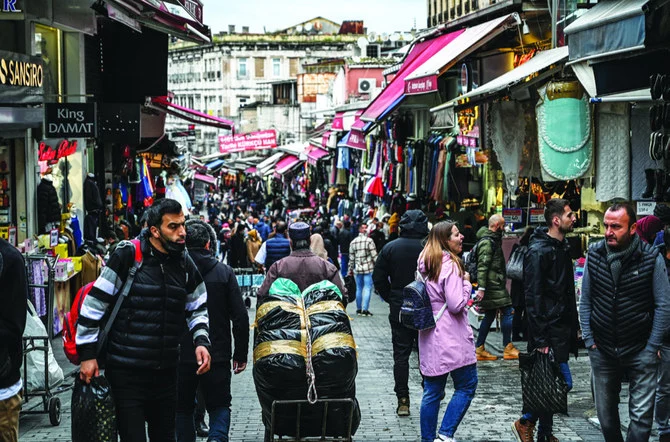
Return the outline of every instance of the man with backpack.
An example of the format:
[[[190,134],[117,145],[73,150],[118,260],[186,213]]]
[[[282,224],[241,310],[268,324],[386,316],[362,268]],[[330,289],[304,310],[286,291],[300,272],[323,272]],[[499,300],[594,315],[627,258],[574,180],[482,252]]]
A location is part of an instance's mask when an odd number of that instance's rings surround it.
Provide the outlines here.
[[[147,225],[140,238],[141,266],[137,268],[135,256],[136,250],[131,242],[124,241],[120,243],[83,302],[78,320],[76,338],[77,350],[81,363],[80,378],[86,383],[99,374],[98,358],[104,354],[106,363],[106,376],[109,381],[115,401],[120,442],[145,441],[145,422],[148,423],[149,438],[153,441],[174,441],[179,343],[186,321],[193,339],[198,367],[197,374],[205,374],[210,368],[209,341],[209,324],[206,287],[193,262],[185,253],[185,219],[180,202],[170,199],[160,199],[148,210]],[[125,280],[134,275],[133,283],[112,324],[104,352],[99,355],[98,344],[101,321],[114,308]]]
[[[400,311],[403,301],[403,289],[415,279],[418,258],[423,248],[422,240],[428,235],[428,219],[421,210],[409,210],[402,215],[399,224],[399,238],[389,242],[382,249],[376,261],[372,277],[375,289],[385,301],[389,303],[390,310],[389,319],[392,337],[394,365],[393,369],[395,385],[394,389],[398,399],[397,414],[401,416],[410,416],[410,407],[408,380],[409,376],[409,359],[418,337],[417,331],[404,327],[399,320]]]
[[[203,392],[204,399],[209,416],[209,442],[227,442],[230,424],[231,386],[231,357],[233,373],[238,374],[246,369],[249,340],[249,317],[236,278],[231,267],[215,260],[212,246],[216,239],[214,230],[207,224],[199,220],[188,220],[186,224],[186,245],[192,258],[200,272],[207,288],[210,325],[212,367],[210,371],[201,376],[196,376],[197,366],[192,340],[187,332],[181,340],[177,398],[177,442],[194,442],[196,433],[193,416],[196,391],[199,386]],[[232,352],[231,326],[235,344]]]
[[[498,214],[493,214],[489,219],[488,227],[483,227],[477,232],[478,241],[470,253],[473,257],[468,257],[468,262],[476,261],[476,270],[470,275],[476,275],[477,288],[476,301],[485,312],[484,318],[481,322],[476,343],[476,353],[478,361],[498,360],[498,357],[485,350],[486,337],[499,309],[501,310],[502,321],[501,325],[504,349],[503,358],[507,360],[518,359],[519,352],[511,342],[513,311],[511,298],[506,287],[506,263],[502,248],[502,239],[505,223],[504,218]],[[468,272],[475,270],[469,265]]]

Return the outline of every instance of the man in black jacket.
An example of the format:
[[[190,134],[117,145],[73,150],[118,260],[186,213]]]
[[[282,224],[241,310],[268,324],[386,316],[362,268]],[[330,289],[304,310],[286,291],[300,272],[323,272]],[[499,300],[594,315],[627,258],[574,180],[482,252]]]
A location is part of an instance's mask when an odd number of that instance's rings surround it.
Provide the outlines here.
[[[347,276],[349,259],[350,244],[354,238],[351,228],[351,221],[347,219],[343,223],[343,228],[340,228],[338,234],[338,241],[341,260],[341,274],[344,279]]]
[[[552,199],[545,205],[544,214],[547,227],[536,228],[532,236],[524,260],[524,291],[528,321],[528,352],[535,351],[547,354],[551,350],[569,387],[572,388],[572,379],[568,364],[569,353],[577,354],[577,317],[573,267],[569,252],[569,248],[565,235],[572,231],[576,218],[569,205],[569,201],[564,199]],[[512,425],[512,429],[519,442],[532,442],[535,425],[539,418],[538,442],[550,442],[555,440],[552,435],[553,415],[547,414],[526,413]]]
[[[27,292],[24,259],[16,248],[3,239],[0,239],[0,297],[0,350],[0,440],[10,442],[18,442],[19,414],[22,402],[22,397],[21,393],[22,385],[20,368],[22,364],[22,337],[26,322],[27,298]]]
[[[115,401],[118,425],[121,442],[145,441],[145,421],[151,441],[175,441],[175,428],[177,371],[179,355],[179,344],[186,320],[195,346],[195,356],[199,367],[196,374],[204,374],[209,370],[210,360],[208,349],[210,345],[206,287],[196,267],[185,255],[185,219],[180,202],[167,198],[158,200],[148,211],[147,226],[141,233],[142,264],[137,272],[127,297],[123,302],[110,331],[106,347],[106,377],[109,381]],[[127,240],[117,246],[88,295],[84,299],[77,326],[76,344],[81,363],[80,378],[87,383],[99,373],[97,347],[101,320],[114,306],[122,286],[134,264],[135,247]]]
[[[246,367],[249,341],[249,317],[237,281],[231,267],[217,261],[211,248],[216,238],[212,227],[200,220],[189,220],[186,224],[186,243],[189,253],[203,277],[208,293],[208,309],[210,321],[210,328],[212,365],[210,371],[202,376],[196,376],[197,364],[194,355],[192,340],[187,332],[181,342],[177,400],[177,441],[195,441],[195,432],[193,415],[196,390],[200,384],[203,391],[207,410],[209,414],[209,441],[214,442],[228,441],[231,398],[231,357],[232,369],[235,374],[241,373]],[[231,350],[231,322],[234,341],[234,354]]]
[[[659,352],[670,323],[670,289],[663,256],[659,254],[659,250],[641,241],[636,232],[636,215],[630,204],[613,204],[604,214],[605,239],[590,247],[582,281],[582,294],[580,298],[580,319],[583,339],[588,351],[593,373],[596,409],[602,432],[606,441],[623,441],[618,407],[622,378],[627,375],[629,382],[629,410],[630,420],[626,441],[649,441],[653,421]]]
[[[409,358],[418,336],[417,331],[406,328],[399,321],[399,314],[402,303],[402,296],[403,288],[415,279],[418,258],[423,248],[422,240],[428,235],[428,222],[424,213],[419,210],[411,210],[404,213],[399,223],[399,238],[390,242],[383,247],[377,259],[373,274],[374,287],[383,299],[389,303],[390,311],[389,319],[391,327],[393,348],[395,390],[398,400],[397,415],[402,416],[409,416],[409,389],[408,385],[409,369]]]

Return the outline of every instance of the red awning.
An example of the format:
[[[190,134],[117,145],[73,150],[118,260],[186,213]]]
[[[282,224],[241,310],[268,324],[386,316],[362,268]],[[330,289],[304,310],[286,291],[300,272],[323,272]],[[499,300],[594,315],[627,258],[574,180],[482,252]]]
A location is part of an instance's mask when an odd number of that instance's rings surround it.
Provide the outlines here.
[[[195,175],[194,173],[194,179],[210,184],[216,184],[216,178],[206,175],[196,173]]]
[[[307,162],[311,165],[316,165],[317,161],[329,155],[329,151],[310,145],[305,148],[304,154],[307,156]]]
[[[322,139],[322,147],[327,149],[329,138],[330,140],[331,131],[327,131],[323,134]]]
[[[407,56],[402,66],[394,78],[388,85],[374,100],[366,109],[359,119],[371,122],[375,122],[385,113],[399,104],[403,96],[405,88],[405,78],[411,74],[420,67],[442,48],[447,45],[465,30],[459,30],[448,34],[445,34],[433,39],[421,42],[415,45]]]
[[[291,155],[286,155],[285,157],[278,161],[275,167],[275,172],[282,175],[288,172],[300,164],[301,162],[297,156]]]
[[[334,131],[342,131],[343,129],[343,120],[344,112],[337,112],[335,116],[331,125],[331,130]]]
[[[175,116],[196,124],[200,124],[228,130],[233,130],[234,126],[234,122],[213,116],[191,109],[177,105],[169,101],[167,97],[152,97],[149,107],[151,107],[158,110]]]
[[[244,170],[244,173],[247,174],[253,174],[257,172],[257,168],[254,166],[252,166]]]

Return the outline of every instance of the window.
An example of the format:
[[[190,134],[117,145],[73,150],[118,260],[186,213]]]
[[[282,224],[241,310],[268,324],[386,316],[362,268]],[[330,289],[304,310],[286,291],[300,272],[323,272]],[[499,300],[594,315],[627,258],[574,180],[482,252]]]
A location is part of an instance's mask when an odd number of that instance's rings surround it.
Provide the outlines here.
[[[297,77],[298,73],[299,65],[299,59],[297,58],[290,58],[289,61],[289,75],[292,79],[293,78]]]
[[[265,78],[265,74],[264,70],[265,66],[265,59],[263,58],[255,58],[255,78]]]
[[[273,73],[273,77],[280,77],[281,75],[281,59],[279,58],[274,58],[272,59]]]
[[[248,77],[247,66],[247,58],[239,58],[238,61],[238,78],[246,78]]]
[[[366,48],[366,56],[372,58],[376,58],[380,57],[380,45],[372,44],[373,45],[368,45]]]

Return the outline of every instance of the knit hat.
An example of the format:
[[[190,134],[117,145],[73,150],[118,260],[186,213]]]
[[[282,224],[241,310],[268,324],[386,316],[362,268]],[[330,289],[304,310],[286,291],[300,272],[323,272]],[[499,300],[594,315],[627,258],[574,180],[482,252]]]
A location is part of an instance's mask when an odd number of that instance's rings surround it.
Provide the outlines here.
[[[185,222],[186,232],[186,248],[204,248],[209,241],[211,248],[215,247],[216,239],[216,234],[213,228],[205,222],[199,219],[190,219]]]
[[[663,221],[657,217],[653,215],[649,215],[642,218],[637,221],[637,233],[641,239],[649,244],[653,244],[655,239],[656,234],[663,229],[664,225]]]
[[[303,240],[310,240],[310,230],[309,225],[303,222],[292,223],[289,227],[289,235],[290,239],[294,241]]]

